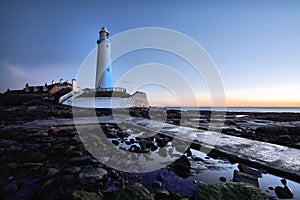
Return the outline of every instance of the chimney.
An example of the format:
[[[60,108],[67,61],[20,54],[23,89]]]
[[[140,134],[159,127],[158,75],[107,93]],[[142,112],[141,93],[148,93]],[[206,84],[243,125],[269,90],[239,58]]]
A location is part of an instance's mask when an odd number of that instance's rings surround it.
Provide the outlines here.
[[[46,92],[48,90],[47,85],[47,83],[45,83],[45,85],[43,87],[43,91]]]
[[[64,83],[63,82],[63,79],[60,79],[60,84]]]
[[[77,81],[76,79],[72,79],[72,89],[74,92],[78,92]]]

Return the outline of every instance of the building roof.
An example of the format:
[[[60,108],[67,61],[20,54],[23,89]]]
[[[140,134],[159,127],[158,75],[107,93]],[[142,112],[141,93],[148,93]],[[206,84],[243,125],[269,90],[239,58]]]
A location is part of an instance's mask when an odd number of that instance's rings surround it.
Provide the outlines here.
[[[56,87],[60,88],[59,89],[68,87],[72,87],[72,84],[66,81],[64,82],[54,83],[50,85],[45,84],[44,86],[29,86],[27,83],[26,86],[21,90],[10,90],[8,89],[3,95],[21,94],[38,94],[49,93],[52,88]]]

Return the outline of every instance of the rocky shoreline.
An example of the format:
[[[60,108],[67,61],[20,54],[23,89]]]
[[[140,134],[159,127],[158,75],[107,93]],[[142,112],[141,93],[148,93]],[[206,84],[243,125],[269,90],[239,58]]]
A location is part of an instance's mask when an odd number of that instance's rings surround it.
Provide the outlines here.
[[[1,149],[0,184],[1,198],[6,199],[120,199],[203,199],[217,198],[223,195],[223,199],[272,199],[257,188],[258,178],[265,172],[263,169],[259,170],[240,164],[231,181],[221,176],[219,184],[209,185],[201,183],[196,180],[191,183],[195,188],[193,193],[189,195],[172,190],[172,186],[166,189],[168,178],[177,177],[184,181],[193,174],[195,169],[210,165],[213,157],[224,157],[218,153],[202,158],[194,155],[192,149],[182,150],[178,144],[175,148],[175,152],[171,154],[176,157],[176,161],[161,171],[157,172],[150,182],[145,175],[120,171],[111,168],[98,161],[87,151],[80,138],[74,125],[56,126],[24,126],[24,124],[37,120],[49,120],[72,119],[72,108],[38,100],[32,100],[17,106],[0,106],[0,144]],[[300,136],[299,113],[227,113],[223,133],[288,146],[299,149]],[[106,129],[105,133],[113,145],[125,148],[127,143],[128,151],[135,152],[157,152],[162,157],[169,153],[165,147],[171,138],[158,134],[148,140],[134,139],[120,130],[117,134],[113,133],[118,127],[114,124],[103,124]],[[178,124],[181,120],[179,111],[167,111],[167,116],[161,115],[162,110],[133,109],[129,111],[131,115],[149,118],[153,117],[165,119],[169,124]],[[197,113],[189,111],[190,119],[185,119],[184,124],[186,126],[205,130],[209,121],[210,112],[204,111]],[[269,188],[275,191],[278,197],[293,197],[286,180],[282,178],[282,185]],[[97,116],[110,115],[111,110],[96,110]]]

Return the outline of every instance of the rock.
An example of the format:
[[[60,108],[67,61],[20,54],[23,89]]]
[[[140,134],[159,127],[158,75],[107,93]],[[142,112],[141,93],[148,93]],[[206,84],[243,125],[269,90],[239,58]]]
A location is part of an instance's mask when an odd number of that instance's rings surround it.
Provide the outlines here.
[[[298,148],[300,148],[300,142],[297,142],[293,144],[293,147]]]
[[[161,147],[165,147],[167,144],[169,140],[165,138],[159,138],[155,141],[157,142],[157,146],[163,148]]]
[[[97,182],[101,180],[107,175],[107,171],[105,169],[101,168],[96,168],[94,169],[83,169],[79,175],[78,177],[80,182],[83,184],[92,184]]]
[[[281,179],[281,183],[285,186],[287,186],[287,180],[285,179]]]
[[[129,140],[131,144],[132,144],[136,141],[132,138]]]
[[[175,146],[175,150],[181,153],[182,153],[186,152],[187,148],[187,146],[182,144],[181,145],[177,145]]]
[[[186,200],[184,199],[186,198],[182,198],[182,196],[178,193],[176,193],[170,192],[169,197],[168,199],[175,200]],[[186,199],[187,200],[188,200],[188,198]]]
[[[170,193],[166,189],[162,188],[158,190],[157,190],[155,195],[155,199],[162,199],[163,200],[168,199]]]
[[[165,148],[160,148],[158,152],[158,155],[162,157],[167,157],[168,153],[167,149]]]
[[[277,137],[281,140],[289,140],[287,141],[291,140],[291,136],[289,135],[280,135]]]
[[[223,177],[221,177],[218,179],[222,182],[226,182],[226,178],[222,176]]]
[[[240,172],[236,170],[234,170],[233,181],[234,182],[242,182],[251,184],[257,187],[259,187],[258,178],[258,177],[253,175],[242,172]]]
[[[80,156],[82,157],[73,157],[69,160],[71,164],[79,166],[77,165],[84,165],[89,163],[89,161],[86,157]]]
[[[278,198],[284,198],[284,199],[286,198],[290,199],[294,198],[294,195],[290,189],[286,186],[282,187],[278,186],[275,188],[275,192]]]
[[[188,159],[185,155],[182,155],[181,157],[174,162],[174,166],[175,172],[177,175],[181,177],[186,178],[190,175],[190,169],[191,165]]]
[[[129,151],[137,153],[141,153],[148,152],[146,150],[142,150],[138,145],[137,147],[134,143],[134,145],[131,145],[129,149]]]
[[[210,200],[214,199],[223,200],[256,200],[269,200],[268,196],[263,193],[260,189],[250,184],[244,183],[237,183],[231,182],[229,183],[225,183],[213,184],[211,185],[203,183],[198,186],[194,191],[191,200]]]
[[[274,190],[274,188],[272,187],[268,187],[269,190]]]
[[[245,165],[241,164],[239,164],[238,167],[238,169],[242,172],[249,174],[251,174],[258,177],[262,177],[262,175],[260,171],[249,167]]]
[[[112,143],[117,146],[119,145],[119,141],[117,140],[112,140]]]
[[[106,199],[121,200],[131,200],[135,199],[139,200],[141,199],[154,200],[154,199],[152,195],[144,186],[139,183],[134,183],[134,184],[130,186],[120,190],[116,191],[109,195],[108,196]]]
[[[145,150],[146,148],[147,141],[145,139],[141,139],[140,141],[139,139],[139,144],[142,150]]]
[[[68,152],[68,157],[79,157],[83,155],[84,154],[80,151],[73,151],[69,153]]]
[[[74,167],[70,167],[63,170],[65,173],[72,174],[79,173],[81,170],[81,168],[76,166],[72,166]]]
[[[193,184],[197,184],[199,182],[197,180],[193,180]]]
[[[102,198],[96,193],[92,192],[80,191],[75,191],[77,192],[73,192],[72,195],[73,199],[76,200],[101,200]]]
[[[114,179],[118,179],[120,177],[120,173],[119,172],[115,170],[111,170],[110,172],[110,176]]]
[[[187,156],[190,157],[192,156],[192,150],[191,152],[190,147],[186,152]]]
[[[155,151],[159,148],[157,146],[153,144],[152,148],[151,146],[151,151]]]
[[[155,181],[152,183],[152,187],[155,189],[157,189],[162,187],[162,183],[159,181]]]
[[[56,177],[51,177],[53,178],[49,178],[46,182],[45,181],[42,187],[42,191],[48,191],[46,190],[50,188],[51,189],[55,188],[52,186],[57,185],[57,181]]]
[[[49,168],[49,169],[46,176],[47,179],[55,176],[58,174],[59,174],[60,171],[54,168]]]
[[[157,178],[158,178],[159,181],[163,181],[164,180],[164,176],[161,174],[159,174]]]

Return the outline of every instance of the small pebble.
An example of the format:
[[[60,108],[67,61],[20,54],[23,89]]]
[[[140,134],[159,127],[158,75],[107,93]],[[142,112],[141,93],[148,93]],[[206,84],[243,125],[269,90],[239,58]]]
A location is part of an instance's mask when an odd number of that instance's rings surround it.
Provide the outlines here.
[[[272,187],[268,187],[269,190],[274,190],[274,188]]]

